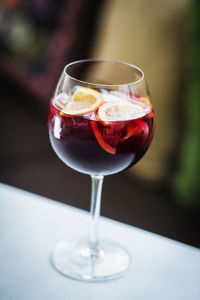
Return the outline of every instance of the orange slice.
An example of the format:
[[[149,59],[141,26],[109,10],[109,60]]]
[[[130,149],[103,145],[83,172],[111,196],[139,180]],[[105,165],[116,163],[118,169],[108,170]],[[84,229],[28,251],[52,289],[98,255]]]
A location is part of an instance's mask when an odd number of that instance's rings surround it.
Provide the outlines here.
[[[141,120],[137,120],[132,123],[128,124],[126,129],[127,131],[126,135],[121,140],[122,142],[128,139],[128,138],[137,136],[138,137],[142,137],[145,141],[148,136],[149,132],[149,128],[146,122],[145,122]]]
[[[97,114],[99,119],[102,121],[110,122],[115,121],[123,121],[127,120],[136,119],[145,116],[147,113],[145,109],[140,105],[135,103],[127,102],[129,101],[123,101],[125,102],[113,103],[105,103],[100,107],[99,108]]]
[[[102,95],[98,91],[88,88],[82,87],[78,87],[77,89],[69,101],[62,110],[62,112],[63,112],[70,115],[80,115],[87,114],[94,111],[103,104],[103,99]]]
[[[141,120],[134,120],[127,124],[126,129],[126,134],[120,141],[118,148],[120,153],[131,153],[136,152],[142,150],[146,143],[149,135],[149,128],[146,122],[145,122]]]
[[[126,100],[128,99],[124,99],[120,97],[116,96],[111,92],[109,93],[104,93],[102,94],[103,98],[103,103],[106,104],[116,104],[121,103],[122,105],[125,101],[125,103],[130,103]],[[98,110],[97,110],[90,115],[91,120],[101,120],[101,119],[98,114]],[[105,121],[101,121],[105,124],[107,124],[107,122]]]
[[[107,152],[111,154],[115,154],[117,150],[117,146],[118,146],[120,140],[123,133],[124,127],[124,122],[108,124],[106,126],[103,122],[101,123],[100,123],[96,121],[91,121],[91,125],[92,129],[97,141],[101,147],[103,149]]]

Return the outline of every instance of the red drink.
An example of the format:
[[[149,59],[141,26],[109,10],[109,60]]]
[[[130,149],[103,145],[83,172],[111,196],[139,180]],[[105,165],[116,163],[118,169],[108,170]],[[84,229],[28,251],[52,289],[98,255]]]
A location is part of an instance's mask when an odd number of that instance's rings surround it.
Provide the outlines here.
[[[142,70],[130,64],[111,60],[82,60],[70,64],[65,67],[58,82],[53,99],[50,102],[49,110],[48,127],[51,144],[56,153],[63,162],[77,171],[91,175],[92,187],[90,212],[91,218],[91,229],[89,240],[85,245],[79,242],[61,241],[56,247],[53,254],[53,261],[55,268],[65,275],[77,279],[94,281],[112,279],[124,274],[130,264],[130,256],[126,249],[110,241],[100,241],[98,233],[98,222],[101,204],[101,193],[104,175],[108,175],[120,172],[135,164],[146,152],[151,142],[154,130],[154,118],[153,107],[148,96],[148,88]]]
[[[58,104],[59,102],[52,99],[49,110],[49,119],[48,124],[50,141],[54,150],[63,162],[72,168],[80,172],[88,174],[107,175],[117,173],[135,164],[144,155],[150,144],[154,130],[154,114],[151,105],[143,102],[140,98],[134,97],[134,105],[138,98],[139,103],[135,106],[137,110],[137,105],[145,107],[147,113],[143,112],[142,116],[138,118],[113,121],[103,121],[99,119],[97,109],[94,116],[94,111],[90,113],[79,115],[70,115],[62,112]]]

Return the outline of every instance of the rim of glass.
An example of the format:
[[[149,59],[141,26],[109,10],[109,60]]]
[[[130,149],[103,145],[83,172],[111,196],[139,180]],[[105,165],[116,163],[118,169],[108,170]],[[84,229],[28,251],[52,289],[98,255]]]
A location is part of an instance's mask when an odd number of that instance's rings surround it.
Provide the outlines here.
[[[83,59],[81,60],[77,60],[72,62],[68,64],[64,67],[64,71],[65,75],[66,75],[73,80],[75,80],[81,83],[94,86],[103,86],[108,87],[121,86],[125,86],[134,84],[138,84],[140,82],[144,80],[144,72],[138,67],[130,63],[119,60],[109,59]],[[137,80],[122,84],[105,84],[95,83],[91,83],[88,81],[80,80],[72,76],[67,73],[67,69],[72,66],[79,63],[83,63],[85,62],[111,62],[125,65],[129,67],[137,70],[141,75],[141,77]]]

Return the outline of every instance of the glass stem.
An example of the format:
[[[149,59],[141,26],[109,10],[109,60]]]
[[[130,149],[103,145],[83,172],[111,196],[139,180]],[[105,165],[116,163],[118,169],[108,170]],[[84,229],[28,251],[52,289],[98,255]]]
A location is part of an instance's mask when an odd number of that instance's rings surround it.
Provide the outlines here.
[[[101,203],[101,198],[103,181],[104,177],[100,175],[91,175],[92,184],[91,199],[90,216],[91,214],[91,224],[89,242],[91,251],[96,252],[98,252],[99,248],[99,228],[98,224],[99,220]]]

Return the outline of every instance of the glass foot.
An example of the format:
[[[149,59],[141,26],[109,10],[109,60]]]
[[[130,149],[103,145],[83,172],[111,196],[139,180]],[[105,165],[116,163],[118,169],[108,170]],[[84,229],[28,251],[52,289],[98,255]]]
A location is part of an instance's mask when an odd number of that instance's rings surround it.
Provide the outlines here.
[[[84,244],[71,241],[61,241],[56,247],[53,253],[52,260],[54,265],[57,270],[66,276],[76,279],[80,280],[89,281],[101,281],[106,280],[113,279],[122,275],[125,273],[130,265],[131,258],[129,253],[123,248],[117,244],[110,242],[102,242],[100,245],[100,250],[96,251],[92,251],[88,244]]]

